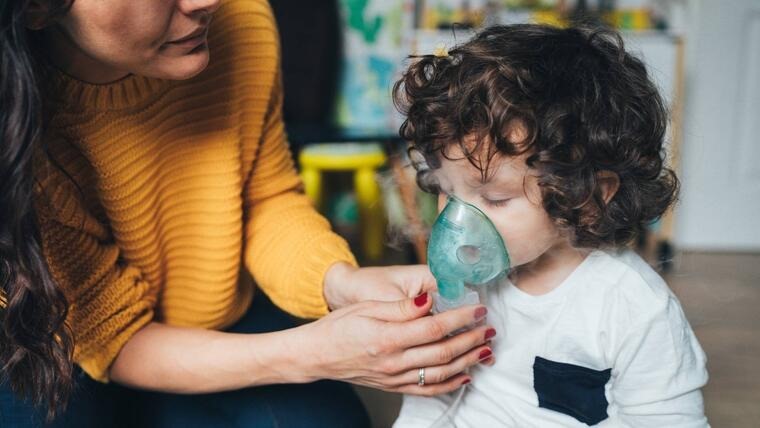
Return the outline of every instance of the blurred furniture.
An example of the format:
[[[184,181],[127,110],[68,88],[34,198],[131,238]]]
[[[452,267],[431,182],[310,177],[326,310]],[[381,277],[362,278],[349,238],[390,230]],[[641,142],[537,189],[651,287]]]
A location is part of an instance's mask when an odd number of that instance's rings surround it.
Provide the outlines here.
[[[683,123],[684,61],[684,42],[681,36],[661,31],[627,31],[622,33],[628,50],[643,60],[647,67],[647,71],[656,84],[669,110],[670,116],[666,145],[667,166],[678,172],[680,165]],[[641,237],[640,248],[646,255],[654,257],[656,265],[663,271],[669,271],[672,267],[674,252],[672,244],[674,235],[674,213],[672,208],[648,229],[646,235]]]
[[[317,208],[321,208],[324,197],[323,174],[332,171],[353,171],[353,181],[359,214],[362,250],[368,259],[378,260],[383,254],[385,231],[385,215],[381,202],[381,190],[376,178],[377,170],[386,163],[386,155],[381,145],[376,143],[323,143],[307,145],[300,153],[299,161],[306,194],[311,198]]]
[[[409,226],[410,237],[416,258],[416,263],[423,264],[427,264],[427,248],[428,236],[417,199],[418,188],[415,177],[416,173],[409,164],[408,160],[404,160],[401,154],[393,154],[389,161],[393,177],[397,185],[405,215]]]

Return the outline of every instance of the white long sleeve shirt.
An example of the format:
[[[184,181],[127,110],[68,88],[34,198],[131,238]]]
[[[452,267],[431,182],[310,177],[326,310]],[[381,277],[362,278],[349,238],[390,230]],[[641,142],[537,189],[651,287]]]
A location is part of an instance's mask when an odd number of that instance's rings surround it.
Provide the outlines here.
[[[507,281],[482,293],[489,312],[487,321],[497,329],[498,335],[492,342],[496,365],[489,367],[475,366],[471,371],[473,379],[462,400],[442,426],[474,427],[579,427],[596,424],[606,427],[707,427],[700,388],[707,382],[706,358],[677,300],[662,278],[632,251],[613,252],[593,251],[559,287],[539,297],[526,294]],[[454,394],[430,398],[405,396],[400,415],[393,428],[428,427],[449,407]]]

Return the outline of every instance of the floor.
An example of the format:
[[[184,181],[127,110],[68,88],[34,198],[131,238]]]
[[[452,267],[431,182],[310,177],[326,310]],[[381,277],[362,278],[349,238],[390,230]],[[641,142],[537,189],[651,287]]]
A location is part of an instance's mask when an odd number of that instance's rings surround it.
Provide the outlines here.
[[[707,417],[713,427],[741,428],[760,427],[760,254],[681,253],[675,257],[672,272],[666,275],[666,279],[682,303],[685,312],[708,357],[709,383],[703,390]],[[368,408],[375,428],[389,427],[398,413],[401,398],[396,395],[362,388],[357,388]]]
[[[708,368],[710,380],[704,391],[706,413],[712,427],[760,427],[760,254],[712,254],[686,253],[677,258],[673,273],[666,277],[671,287],[679,298],[694,330],[708,357]]]

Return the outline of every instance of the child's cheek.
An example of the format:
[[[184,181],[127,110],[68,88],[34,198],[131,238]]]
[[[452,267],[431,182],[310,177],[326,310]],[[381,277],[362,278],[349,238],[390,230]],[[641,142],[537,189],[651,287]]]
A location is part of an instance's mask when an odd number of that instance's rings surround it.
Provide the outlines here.
[[[489,214],[497,229],[504,241],[513,267],[528,263],[539,257],[551,247],[558,238],[557,228],[543,208],[532,203],[523,197],[511,201],[502,210],[500,214]]]
[[[508,252],[512,266],[517,266],[526,263],[525,256],[525,246],[527,241],[529,241],[529,232],[519,220],[511,221],[509,215],[503,215],[494,223],[504,242]]]

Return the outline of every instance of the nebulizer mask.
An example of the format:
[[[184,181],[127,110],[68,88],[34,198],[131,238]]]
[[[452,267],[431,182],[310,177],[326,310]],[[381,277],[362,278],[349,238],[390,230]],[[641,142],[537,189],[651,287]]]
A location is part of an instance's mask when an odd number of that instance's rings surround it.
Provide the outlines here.
[[[449,196],[447,203],[437,218],[432,228],[428,246],[428,263],[431,271],[437,281],[438,291],[434,297],[434,312],[440,312],[465,305],[479,303],[478,293],[475,288],[496,282],[507,274],[510,267],[510,259],[504,241],[492,222],[480,209],[453,196]]]
[[[428,265],[437,281],[438,291],[434,296],[433,312],[440,312],[461,306],[480,303],[479,294],[475,289],[486,285],[496,283],[508,273],[510,266],[510,259],[503,239],[487,215],[476,207],[450,195],[446,205],[437,218],[432,228],[428,246]],[[456,409],[466,391],[464,385],[445,411],[432,423],[431,428],[441,427]]]

